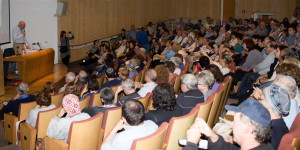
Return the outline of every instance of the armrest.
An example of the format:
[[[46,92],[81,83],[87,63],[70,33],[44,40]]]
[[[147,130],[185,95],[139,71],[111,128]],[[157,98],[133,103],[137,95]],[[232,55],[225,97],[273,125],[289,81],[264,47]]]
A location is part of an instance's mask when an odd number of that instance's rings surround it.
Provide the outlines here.
[[[5,113],[4,116],[4,126],[5,136],[5,140],[6,140],[11,143],[15,143],[16,141],[16,123],[18,120],[19,119],[15,116],[11,114],[7,113]]]
[[[49,137],[45,137],[44,139],[45,143],[45,149],[48,150],[68,150],[68,144],[61,140],[54,139]]]
[[[20,137],[21,145],[21,149],[35,149],[36,133],[37,132],[35,128],[32,126],[24,122],[20,124]]]

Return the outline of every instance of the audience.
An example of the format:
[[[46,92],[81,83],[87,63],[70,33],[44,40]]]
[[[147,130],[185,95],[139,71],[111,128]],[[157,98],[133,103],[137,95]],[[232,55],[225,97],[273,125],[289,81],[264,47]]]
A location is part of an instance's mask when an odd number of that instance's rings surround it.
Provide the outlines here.
[[[204,97],[204,101],[206,101],[209,96],[213,93],[212,88],[213,84],[215,83],[215,79],[213,74],[208,70],[205,70],[201,72],[200,73],[197,77],[198,87],[198,89],[203,93]]]
[[[181,89],[182,93],[180,93],[177,97],[177,102],[178,106],[182,109],[183,115],[185,115],[189,113],[198,103],[200,103],[204,102],[204,97],[203,93],[199,90],[198,91],[197,83],[198,85],[197,79],[194,75],[190,74],[186,74],[182,76],[181,77]]]
[[[76,76],[75,73],[71,72],[68,72],[65,76],[65,85],[59,89],[59,93],[64,92],[66,88],[67,84],[74,81]]]
[[[115,94],[115,102],[113,103],[116,103],[118,98],[118,95],[122,90],[126,96],[121,97],[119,101],[118,102],[118,106],[123,106],[124,102],[129,99],[134,99],[139,98],[141,97],[136,90],[135,83],[133,79],[128,78],[124,80],[123,80],[121,84],[121,86],[119,86]]]
[[[127,99],[122,107],[122,118],[117,124],[111,131],[107,137],[103,140],[102,146],[102,150],[108,150],[117,149],[130,150],[133,140],[147,136],[155,132],[158,128],[158,127],[154,122],[149,120],[145,120],[145,114],[144,107],[142,103],[136,100],[131,99]],[[117,131],[124,129],[124,131],[120,132]]]
[[[18,117],[19,113],[19,107],[21,103],[25,103],[35,101],[35,96],[33,95],[28,94],[29,88],[27,83],[22,82],[18,84],[16,88],[17,95],[11,100],[5,103],[4,104],[3,108],[0,111],[0,120],[3,120],[4,118],[4,113],[11,113],[13,115]]]
[[[81,99],[83,99],[87,97],[87,96],[91,97],[89,98],[92,99],[93,95],[98,92],[99,88],[99,85],[97,80],[95,76],[93,76],[89,79],[88,80],[87,85],[86,83],[81,91],[80,98]]]
[[[155,110],[149,110],[146,115],[145,118],[147,120],[151,120],[157,124],[157,125],[161,125],[164,122],[169,122],[172,117],[182,116],[182,111],[180,107],[177,105],[176,100],[174,89],[170,84],[166,83],[162,83],[160,84],[159,84],[154,88],[153,93],[152,100],[153,98],[153,106]]]
[[[137,88],[141,88],[140,89],[138,92],[138,93],[141,97],[145,97],[147,94],[148,93],[152,93],[153,89],[158,85],[155,83],[157,78],[157,74],[155,70],[154,69],[150,69],[145,72],[145,81],[146,83],[145,84],[139,83],[135,83],[137,84]]]
[[[78,75],[77,75],[75,79],[75,83],[79,86],[82,86],[86,84],[88,80],[87,81],[88,77],[88,73],[86,71],[82,70],[81,70]]]
[[[69,133],[69,130],[72,122],[84,120],[85,120],[91,117],[86,113],[82,113],[81,110],[78,97],[72,94],[67,94],[63,99],[62,105],[63,107],[58,115],[51,119],[47,131],[47,136],[51,138],[62,140],[65,142],[67,142]]]
[[[85,113],[89,114],[92,117],[96,115],[100,112],[104,113],[103,114],[107,111],[106,110],[118,107],[114,104],[113,105],[114,99],[114,93],[112,89],[108,88],[103,88],[100,92],[100,98],[101,102],[103,105],[99,107],[97,106],[88,107],[83,109],[82,112]]]
[[[157,72],[157,76],[156,83],[164,83],[169,81],[169,73],[170,75],[168,68],[167,68],[163,65],[159,65],[157,66],[153,69]]]
[[[36,125],[38,114],[41,111],[46,111],[52,109],[56,107],[54,104],[51,104],[51,95],[49,93],[45,92],[39,92],[37,96],[36,95],[36,99],[37,107],[36,105],[35,109],[32,109],[29,114],[28,118],[26,119],[26,123],[27,123],[33,127],[37,126]]]
[[[255,100],[249,99],[242,103],[238,107],[232,106],[224,106],[229,111],[233,111],[235,112],[233,121],[232,126],[234,138],[234,142],[238,144],[240,147],[225,141],[222,136],[215,133],[207,124],[203,119],[199,119],[197,118],[195,122],[190,128],[187,132],[187,144],[184,148],[184,150],[198,150],[198,143],[202,134],[208,138],[208,149],[240,149],[244,150],[249,149],[260,149],[273,150],[272,146],[268,142],[271,137],[271,129],[270,127],[271,117],[268,111],[262,104]]]

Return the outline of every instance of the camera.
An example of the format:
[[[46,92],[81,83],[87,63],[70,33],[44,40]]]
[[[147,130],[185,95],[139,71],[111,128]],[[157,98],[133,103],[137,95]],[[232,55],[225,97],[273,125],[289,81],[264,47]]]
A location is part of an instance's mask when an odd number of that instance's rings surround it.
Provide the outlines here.
[[[73,32],[69,31],[69,35],[70,34]]]

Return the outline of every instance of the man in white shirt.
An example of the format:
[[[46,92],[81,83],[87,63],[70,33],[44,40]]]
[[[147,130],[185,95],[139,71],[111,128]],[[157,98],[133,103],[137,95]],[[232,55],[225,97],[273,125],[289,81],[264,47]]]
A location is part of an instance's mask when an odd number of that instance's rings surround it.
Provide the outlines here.
[[[125,38],[123,41],[122,39],[122,45],[117,49],[115,51],[117,55],[117,56],[121,56],[121,54],[125,54],[126,49],[127,41]]]
[[[20,21],[17,26],[13,28],[12,33],[13,44],[13,48],[15,52],[15,54],[21,54],[22,52],[22,50],[26,49],[24,48],[26,32],[25,31],[26,23],[24,21]]]
[[[155,70],[154,69],[150,69],[145,72],[145,79],[146,83],[145,84],[139,83],[136,84],[140,84],[136,87],[140,87],[140,91],[139,89],[138,93],[141,97],[145,97],[147,94],[147,93],[151,92],[152,94],[153,89],[158,85],[155,83],[157,76],[157,74]]]
[[[65,82],[66,84],[62,87],[59,89],[59,93],[64,92],[66,87],[67,87],[68,83],[73,82],[74,81],[76,76],[75,73],[71,72],[68,72],[65,76]]]

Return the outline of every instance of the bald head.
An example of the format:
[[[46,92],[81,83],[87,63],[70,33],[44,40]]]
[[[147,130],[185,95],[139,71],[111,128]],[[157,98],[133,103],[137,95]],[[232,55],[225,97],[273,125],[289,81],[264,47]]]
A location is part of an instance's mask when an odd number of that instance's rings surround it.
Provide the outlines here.
[[[26,25],[27,24],[23,21],[19,21],[18,26],[20,29],[25,29]]]
[[[145,75],[145,80],[147,83],[150,82],[155,82],[157,77],[157,73],[154,69],[151,69],[147,70],[145,74],[146,76]]]

